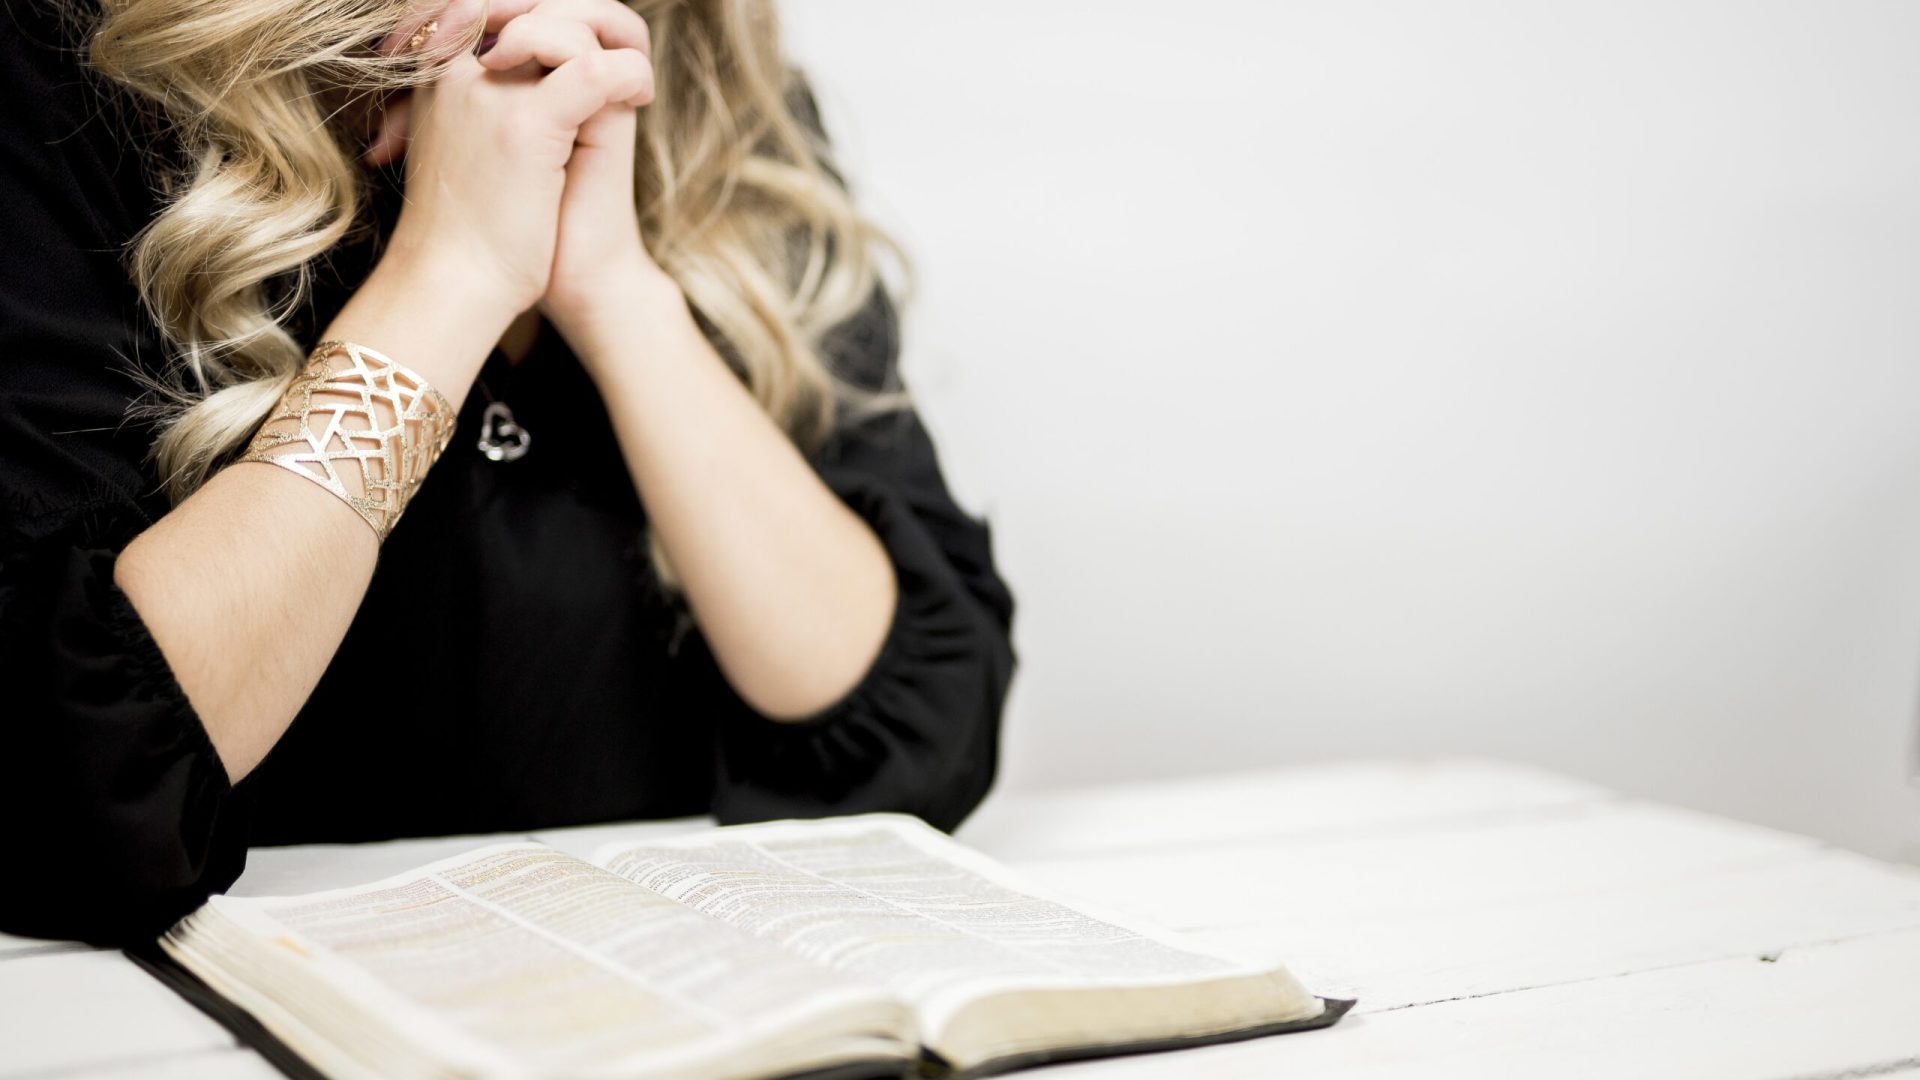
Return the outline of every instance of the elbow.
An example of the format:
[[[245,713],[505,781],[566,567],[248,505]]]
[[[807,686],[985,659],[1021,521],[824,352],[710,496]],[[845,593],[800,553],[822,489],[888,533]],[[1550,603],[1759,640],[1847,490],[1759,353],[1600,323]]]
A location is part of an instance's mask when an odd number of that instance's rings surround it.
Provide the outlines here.
[[[927,770],[930,775],[913,812],[934,827],[951,834],[982,804],[997,778],[1002,717],[1017,660],[1003,627],[985,632],[986,639],[974,667],[973,693],[965,696],[965,707],[945,720],[958,734],[952,748]]]
[[[128,777],[46,776],[38,783],[20,785],[5,799],[10,861],[22,870],[15,887],[0,892],[0,931],[24,936],[81,941],[96,945],[118,947],[152,940],[214,893],[229,887],[245,864],[244,838],[226,813],[229,794],[223,778],[196,778],[204,763],[181,762],[144,782],[121,785]]]
[[[69,836],[69,846],[42,845],[19,883],[0,902],[0,931],[30,937],[80,941],[99,946],[122,947],[152,940],[238,876],[239,860],[229,869],[213,861],[192,862],[177,841],[137,828],[123,835],[91,838],[100,844]]]
[[[870,808],[909,813],[946,833],[954,831],[987,797],[997,777],[1003,713],[1017,663],[1007,620],[992,618],[972,604],[965,607],[970,617],[957,621],[940,634],[920,634],[908,648],[915,658],[897,667],[888,685],[867,703],[873,723],[892,734],[894,761],[888,801]]]

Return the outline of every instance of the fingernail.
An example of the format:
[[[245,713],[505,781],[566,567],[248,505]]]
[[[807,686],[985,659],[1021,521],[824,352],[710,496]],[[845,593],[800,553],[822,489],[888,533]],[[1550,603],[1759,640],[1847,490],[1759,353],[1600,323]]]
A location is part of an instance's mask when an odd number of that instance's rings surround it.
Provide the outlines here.
[[[477,47],[475,56],[484,55],[489,51],[497,44],[498,38],[498,34],[489,34],[482,39]]]

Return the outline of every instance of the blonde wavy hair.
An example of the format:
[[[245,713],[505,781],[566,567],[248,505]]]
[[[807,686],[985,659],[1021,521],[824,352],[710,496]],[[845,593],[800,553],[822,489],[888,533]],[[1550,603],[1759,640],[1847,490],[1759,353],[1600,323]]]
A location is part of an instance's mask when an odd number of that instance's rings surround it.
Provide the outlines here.
[[[92,65],[145,103],[171,137],[178,156],[163,208],[130,245],[129,271],[172,354],[165,377],[157,379],[159,432],[150,454],[174,503],[186,497],[250,437],[301,368],[307,349],[288,328],[308,296],[313,265],[361,223],[369,179],[340,120],[348,104],[433,78],[433,57],[384,54],[370,46],[416,9],[415,0],[101,0],[88,47]],[[900,394],[856,385],[831,365],[826,332],[861,309],[883,280],[881,259],[890,257],[907,291],[910,269],[897,244],[853,205],[822,137],[794,113],[798,75],[783,59],[772,0],[627,0],[653,29],[657,97],[641,114],[636,192],[647,248],[723,340],[724,351],[760,405],[803,451],[818,448],[833,431],[840,406],[880,410],[901,404]],[[475,42],[448,42],[441,57]]]

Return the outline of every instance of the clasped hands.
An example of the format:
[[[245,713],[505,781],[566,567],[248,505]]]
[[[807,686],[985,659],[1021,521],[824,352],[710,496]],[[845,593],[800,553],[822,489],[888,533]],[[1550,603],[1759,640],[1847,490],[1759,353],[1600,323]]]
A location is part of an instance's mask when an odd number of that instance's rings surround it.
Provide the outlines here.
[[[645,20],[617,0],[429,0],[381,44],[383,51],[405,50],[429,21],[436,24],[422,47],[468,38],[484,9],[483,48],[448,59],[438,80],[391,100],[363,159],[377,165],[404,158],[406,203],[381,258],[399,261],[461,295],[468,311],[498,315],[502,331],[514,316],[535,307],[570,340],[608,309],[649,297],[678,297],[678,288],[656,264],[642,242],[635,197],[637,110],[654,99],[652,44]]]

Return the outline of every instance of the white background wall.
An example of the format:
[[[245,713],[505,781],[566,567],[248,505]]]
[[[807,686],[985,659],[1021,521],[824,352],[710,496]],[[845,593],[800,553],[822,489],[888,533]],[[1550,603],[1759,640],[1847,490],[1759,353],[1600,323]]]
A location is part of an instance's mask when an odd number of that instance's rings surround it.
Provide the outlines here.
[[[998,553],[1021,602],[1005,784],[1025,786],[1382,753],[1470,752],[1531,761],[1645,795],[1809,832],[1871,853],[1920,860],[1920,790],[1909,784],[1920,703],[1920,5],[1900,0],[1630,0],[1582,5],[1493,0],[1209,0],[1172,4],[1122,0],[789,0],[789,52],[810,70],[861,197],[917,255],[925,292],[908,325],[907,368],[961,498],[995,522]]]

